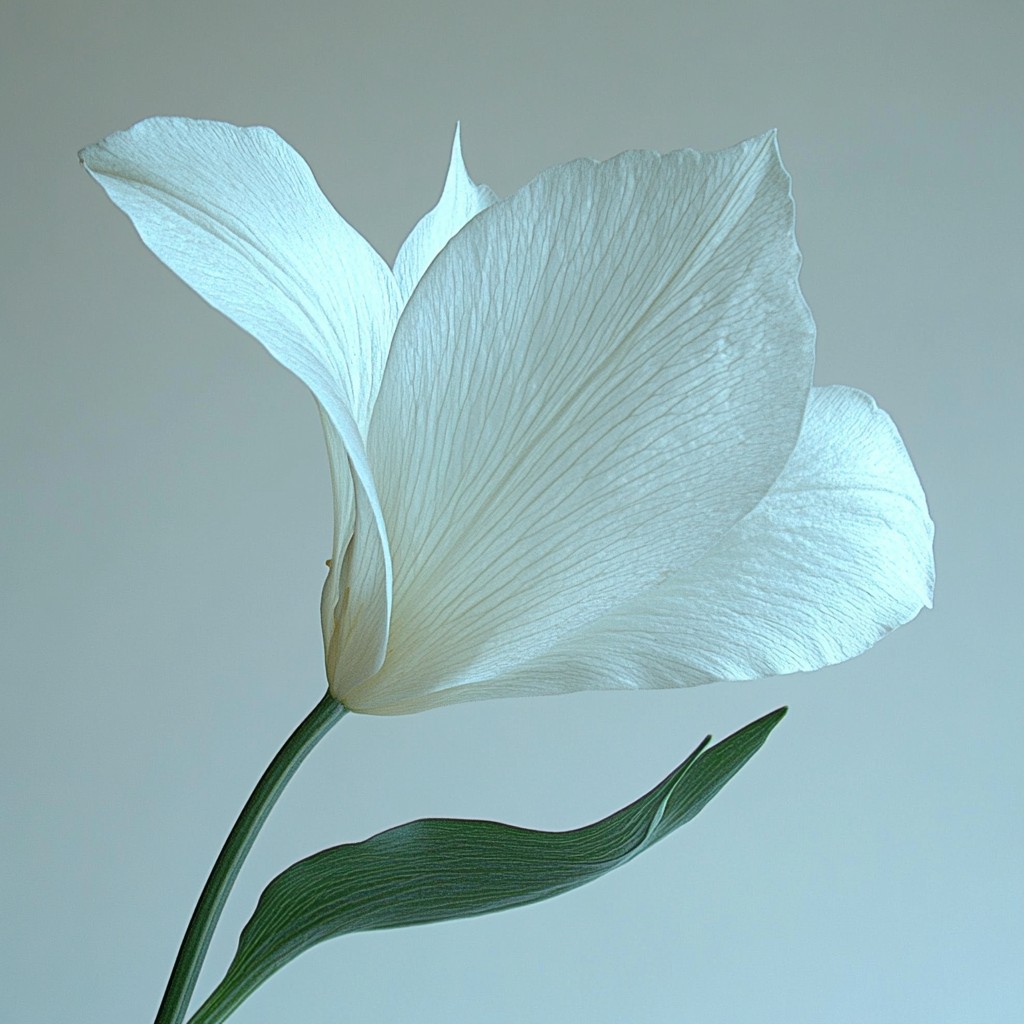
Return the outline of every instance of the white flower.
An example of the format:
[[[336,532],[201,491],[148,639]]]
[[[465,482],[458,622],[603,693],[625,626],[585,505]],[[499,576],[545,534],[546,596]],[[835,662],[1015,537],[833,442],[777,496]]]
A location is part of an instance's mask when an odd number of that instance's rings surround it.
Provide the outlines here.
[[[83,150],[82,161],[159,257],[212,304],[242,326],[310,387],[322,409],[334,486],[336,529],[321,611],[331,694],[355,712],[403,713],[468,699],[601,688],[669,687],[811,669],[853,657],[931,602],[932,526],[913,467],[891,421],[865,394],[843,387],[811,388],[815,327],[800,292],[790,184],[772,133],[715,154],[629,152],[602,163],[582,160],[548,170],[505,201],[468,178],[456,139],[442,198],[404,243],[392,270],[328,203],[303,160],[271,130],[156,117]]]

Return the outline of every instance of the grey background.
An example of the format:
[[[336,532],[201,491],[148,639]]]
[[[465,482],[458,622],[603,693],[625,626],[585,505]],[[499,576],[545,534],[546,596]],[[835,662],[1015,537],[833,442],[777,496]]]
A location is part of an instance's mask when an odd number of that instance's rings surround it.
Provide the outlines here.
[[[2,139],[2,616],[2,964],[3,1017],[17,1022],[151,1020],[191,906],[229,824],[274,749],[324,690],[317,606],[330,534],[329,485],[317,414],[304,388],[159,265],[76,162],[76,149],[149,114],[170,113],[273,125],[304,154],[337,207],[387,258],[440,190],[454,120],[461,118],[470,173],[505,195],[554,162],[634,148],[721,148],[775,125],[795,184],[805,292],[820,329],[817,380],[862,386],[896,417],[924,481],[937,527],[937,607],[857,661],[810,675],[689,691],[485,702],[399,719],[348,718],[309,759],[262,834],[223,919],[200,989],[213,985],[265,880],[301,855],[422,815],[483,816],[544,828],[575,827],[627,802],[664,776],[708,730],[721,736],[783,702],[792,712],[756,760],[693,824],[625,869],[551,903],[472,921],[346,938],[320,947],[276,976],[237,1014],[236,1021],[713,1022],[982,1022],[1023,1020],[1022,955],[1020,407],[1022,294],[1020,2],[676,3],[393,3],[265,2],[148,4],[6,0],[0,8]]]

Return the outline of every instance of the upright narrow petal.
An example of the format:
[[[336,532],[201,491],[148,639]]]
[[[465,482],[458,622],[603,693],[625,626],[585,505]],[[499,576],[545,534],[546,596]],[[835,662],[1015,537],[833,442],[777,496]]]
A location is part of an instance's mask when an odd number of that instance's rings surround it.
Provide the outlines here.
[[[309,386],[325,412],[349,463],[333,465],[338,508],[344,517],[358,516],[374,525],[354,548],[341,529],[335,561],[347,557],[350,579],[344,581],[362,609],[374,609],[375,622],[363,624],[360,672],[370,672],[384,654],[390,587],[390,564],[386,534],[363,443],[401,301],[392,273],[370,246],[340,217],[320,191],[306,163],[272,130],[177,118],[153,118],[83,150],[81,157],[87,169],[131,220],[150,249],[209,302],[257,338],[269,352]]]
[[[497,201],[497,197],[489,187],[475,184],[469,176],[462,157],[459,126],[457,126],[452,148],[449,168],[440,200],[418,223],[400,248],[394,264],[394,273],[404,301],[408,299],[423,273],[445,245],[472,217]]]
[[[569,689],[672,687],[725,679],[738,680],[820,668],[856,656],[931,604],[934,575],[932,547],[933,527],[914,467],[891,419],[863,392],[839,386],[813,389],[803,429],[791,460],[765,499],[698,561],[514,672],[475,688],[449,693],[451,700],[550,692],[557,684]]]
[[[483,211],[452,239],[424,275],[400,319],[370,429],[368,447],[392,537],[396,581],[391,638],[382,671],[363,685],[332,678],[334,694],[355,710],[390,714],[459,699],[459,692],[504,675],[704,555],[766,495],[793,451],[806,404],[813,361],[813,325],[797,284],[798,260],[788,179],[771,134],[718,154],[629,152],[604,163],[580,161],[546,172],[516,195]]]

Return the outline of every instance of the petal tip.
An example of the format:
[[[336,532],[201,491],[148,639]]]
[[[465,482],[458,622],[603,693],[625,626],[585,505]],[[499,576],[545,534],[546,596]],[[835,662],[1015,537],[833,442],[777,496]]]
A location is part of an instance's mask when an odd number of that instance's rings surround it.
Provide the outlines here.
[[[461,122],[456,120],[448,172],[446,176],[445,186],[452,184],[459,178],[469,177],[464,161],[461,144]]]

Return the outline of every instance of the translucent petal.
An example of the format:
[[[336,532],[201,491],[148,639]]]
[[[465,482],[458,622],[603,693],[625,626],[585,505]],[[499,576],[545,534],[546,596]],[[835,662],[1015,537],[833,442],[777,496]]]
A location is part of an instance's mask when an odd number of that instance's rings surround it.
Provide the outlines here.
[[[459,127],[457,125],[452,148],[449,168],[441,197],[436,206],[421,219],[400,248],[394,264],[394,273],[404,301],[408,299],[423,273],[445,245],[472,217],[497,201],[497,197],[489,187],[475,184],[469,176],[462,157]]]
[[[856,656],[931,604],[934,576],[933,527],[919,481],[894,424],[869,396],[850,387],[814,388],[804,426],[792,458],[766,498],[695,565],[656,586],[533,661],[483,685],[434,696],[458,700],[582,689],[660,688],[812,670]]]
[[[81,151],[82,162],[115,203],[129,215],[144,242],[204,298],[261,341],[268,350],[311,388],[323,405],[341,399],[364,433],[401,306],[393,275],[376,251],[332,209],[302,158],[271,129],[178,118],[152,118]]]
[[[793,451],[806,403],[813,361],[813,325],[797,284],[799,262],[788,178],[771,134],[718,154],[631,152],[601,164],[583,160],[546,172],[514,196],[483,211],[453,238],[425,274],[400,319],[371,423],[368,446],[390,532],[396,577],[391,638],[383,669],[369,681],[331,678],[333,693],[353,710],[390,714],[459,699],[457,691],[503,676],[678,570],[694,564],[765,496]]]
[[[360,235],[343,220],[324,197],[304,160],[270,129],[177,118],[153,118],[83,150],[81,158],[87,169],[131,220],[149,248],[208,301],[257,338],[269,352],[310,386],[335,431],[335,449],[343,449],[348,463],[332,464],[338,509],[374,525],[355,546],[340,528],[334,562],[346,561],[350,576],[344,582],[356,603],[375,620],[361,623],[360,648],[350,655],[370,672],[384,654],[390,586],[390,564],[383,522],[363,442],[402,300],[391,271]]]

